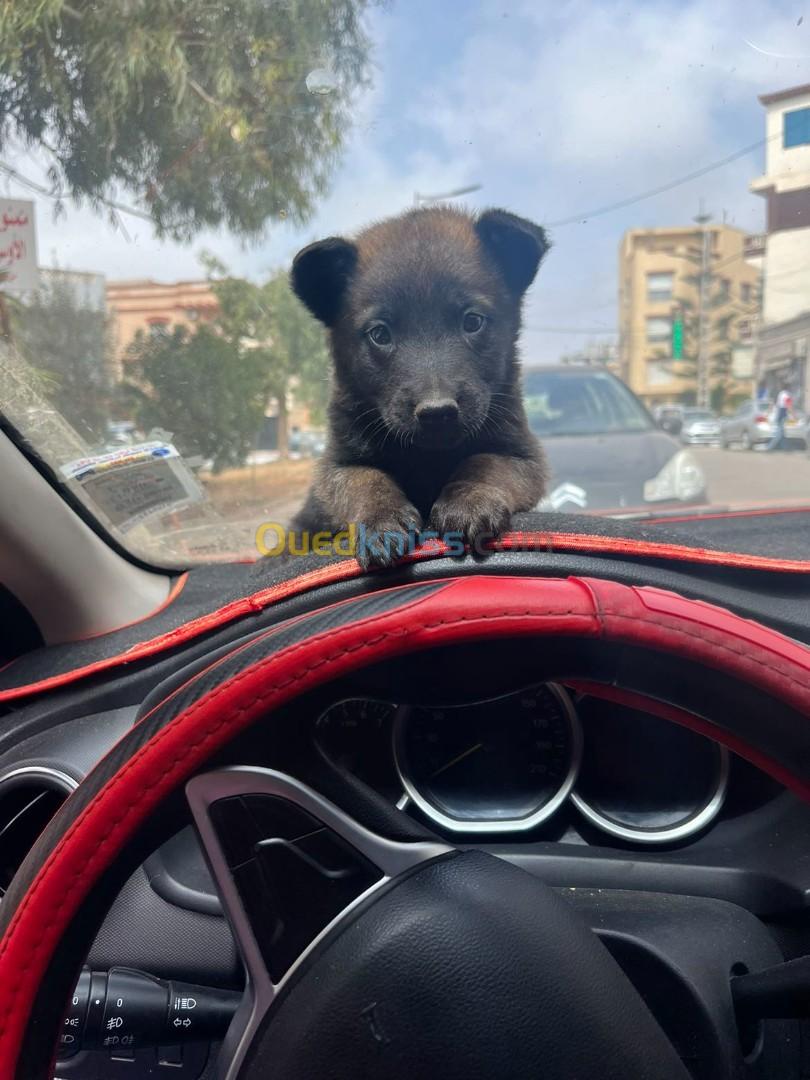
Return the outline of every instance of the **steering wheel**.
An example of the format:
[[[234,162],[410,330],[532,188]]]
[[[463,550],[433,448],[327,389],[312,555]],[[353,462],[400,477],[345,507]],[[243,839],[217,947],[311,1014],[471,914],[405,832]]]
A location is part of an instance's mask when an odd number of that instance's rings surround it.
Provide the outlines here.
[[[236,740],[292,715],[304,696],[371,665],[392,664],[426,650],[518,642],[536,652],[538,671],[644,707],[714,737],[808,799],[810,680],[806,647],[729,612],[656,589],[634,588],[603,580],[494,577],[485,574],[378,590],[288,621],[222,652],[166,693],[85,780],[47,827],[18,873],[0,909],[0,1061],[7,1080],[51,1078],[56,1035],[69,993],[96,930],[125,879],[155,846],[176,831],[181,800],[187,799],[248,973],[248,989],[221,1052],[227,1078],[305,1080],[353,1077],[420,1078],[519,1077],[677,1080],[689,1075],[642,998],[591,930],[559,895],[525,871],[481,851],[458,849],[403,825],[402,830],[334,804],[295,778],[230,757]],[[736,693],[737,707],[719,712],[701,699]],[[265,866],[274,868],[272,897],[266,891]],[[259,846],[268,862],[259,873],[254,856]]]

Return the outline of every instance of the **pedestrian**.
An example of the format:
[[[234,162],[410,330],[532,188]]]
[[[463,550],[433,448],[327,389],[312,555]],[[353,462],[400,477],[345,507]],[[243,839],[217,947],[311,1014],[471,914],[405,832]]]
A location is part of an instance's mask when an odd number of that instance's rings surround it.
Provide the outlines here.
[[[785,445],[785,423],[792,410],[792,397],[789,391],[783,388],[777,395],[773,417],[775,430],[771,440],[766,447],[766,451],[771,451],[783,449]]]

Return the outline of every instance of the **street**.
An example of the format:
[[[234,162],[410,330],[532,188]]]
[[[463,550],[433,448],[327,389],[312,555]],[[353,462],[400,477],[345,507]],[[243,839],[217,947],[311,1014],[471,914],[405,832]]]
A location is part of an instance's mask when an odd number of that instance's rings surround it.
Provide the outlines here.
[[[761,504],[789,504],[810,501],[810,458],[802,451],[781,451],[770,453],[759,451],[725,450],[709,447],[689,447],[699,461],[707,480],[710,503],[722,506]]]

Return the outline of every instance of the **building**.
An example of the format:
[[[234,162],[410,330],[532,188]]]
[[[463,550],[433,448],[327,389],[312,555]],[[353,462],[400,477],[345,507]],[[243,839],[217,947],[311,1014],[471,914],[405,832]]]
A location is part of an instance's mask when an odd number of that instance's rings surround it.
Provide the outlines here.
[[[76,306],[103,313],[106,308],[106,281],[104,275],[98,273],[51,268],[39,268],[39,290],[49,290],[60,285],[69,287],[73,295]]]
[[[766,109],[766,149],[764,174],[752,182],[751,190],[767,201],[767,228],[763,280],[763,316],[757,351],[757,369],[761,388],[774,395],[783,386],[791,390],[798,405],[806,409],[810,402],[810,212],[810,84],[761,96],[759,100]]]
[[[704,283],[704,336],[710,390],[715,401],[719,390],[726,401],[750,393],[753,387],[753,357],[749,345],[755,331],[759,308],[761,248],[755,238],[734,227],[708,223],[691,226],[627,230],[622,239],[619,258],[619,374],[649,405],[696,400],[702,279]],[[673,357],[673,332],[676,321],[682,328],[682,358]]]
[[[191,327],[200,320],[210,320],[216,313],[219,305],[208,281],[187,281],[164,283],[142,279],[137,280],[108,282],[106,292],[107,306],[111,317],[114,351],[120,374],[127,349],[139,331],[147,333],[179,326]]]
[[[146,279],[109,282],[105,293],[111,321],[115,370],[115,376],[120,380],[124,372],[126,361],[126,351],[138,332],[153,333],[179,326],[191,328],[200,322],[213,320],[218,311],[218,301],[208,281],[183,281],[172,283],[161,283]],[[272,397],[268,403],[263,426],[257,437],[258,449],[274,449],[286,440],[287,434],[281,430],[284,426],[278,401]],[[310,427],[308,410],[298,405],[291,394],[287,405],[286,420],[292,430]]]

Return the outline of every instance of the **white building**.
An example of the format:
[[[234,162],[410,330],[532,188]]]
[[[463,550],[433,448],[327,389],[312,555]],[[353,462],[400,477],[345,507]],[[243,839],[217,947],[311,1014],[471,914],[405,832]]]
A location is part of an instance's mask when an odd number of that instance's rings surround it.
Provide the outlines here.
[[[39,268],[40,288],[48,289],[59,284],[67,284],[72,290],[77,306],[102,312],[106,311],[106,281],[104,275],[98,273],[50,268]]]
[[[786,385],[806,408],[810,401],[810,366],[808,362],[810,339],[810,84],[759,97],[766,110],[766,150],[765,173],[751,184],[751,190],[767,199],[767,233],[763,282],[763,323],[759,339],[758,364],[761,381],[773,392],[779,384]]]

